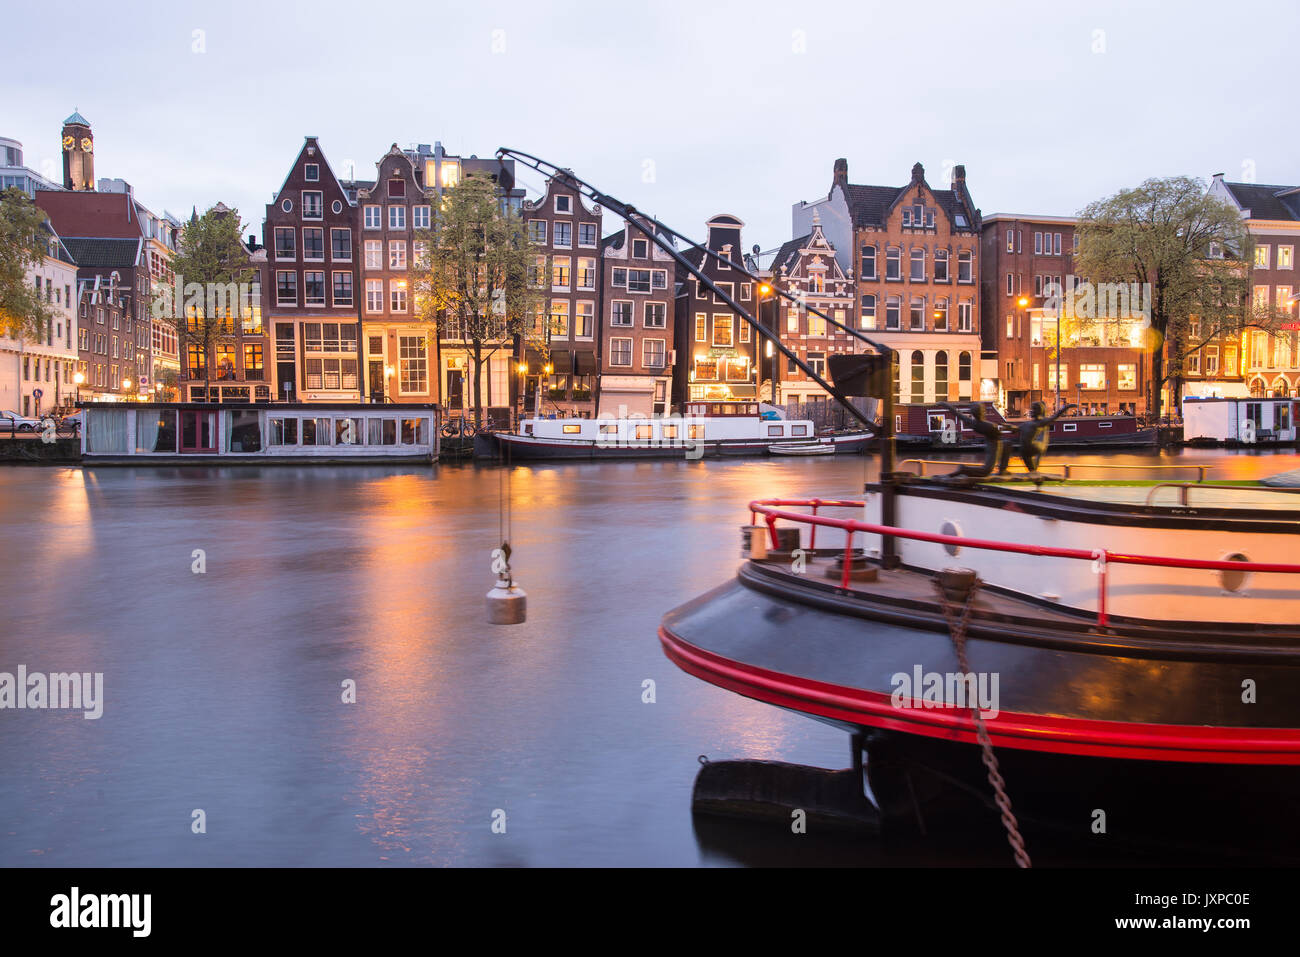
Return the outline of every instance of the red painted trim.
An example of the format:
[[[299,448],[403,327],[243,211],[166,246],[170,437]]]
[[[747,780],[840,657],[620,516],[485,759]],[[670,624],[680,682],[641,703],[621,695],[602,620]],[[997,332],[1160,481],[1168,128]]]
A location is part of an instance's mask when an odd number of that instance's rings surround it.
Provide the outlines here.
[[[994,745],[1031,751],[1131,759],[1228,764],[1300,765],[1300,729],[1265,729],[1151,724],[1054,717],[1042,715],[1004,712],[984,722]],[[718,686],[750,698],[804,713],[854,724],[976,744],[975,722],[968,711],[953,709],[907,709],[894,707],[888,694],[826,683],[747,665],[691,645],[661,626],[658,633],[667,657],[686,672]]]

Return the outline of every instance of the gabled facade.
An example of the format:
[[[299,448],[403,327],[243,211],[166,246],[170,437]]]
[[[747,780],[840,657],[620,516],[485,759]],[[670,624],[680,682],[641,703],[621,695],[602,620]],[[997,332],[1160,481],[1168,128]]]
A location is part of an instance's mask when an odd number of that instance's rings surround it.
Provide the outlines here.
[[[797,354],[818,374],[826,378],[827,358],[834,353],[865,351],[857,340],[806,309],[808,305],[853,328],[857,325],[855,284],[837,259],[835,248],[826,237],[818,212],[814,209],[811,232],[786,243],[779,249],[770,267],[770,281],[776,288],[797,298],[797,303],[776,296],[777,327],[783,344]],[[764,356],[760,361],[760,376],[766,384],[771,378],[770,370],[774,359],[777,365],[778,399],[785,403],[813,403],[830,401],[829,394],[797,366],[783,356],[772,356],[765,342]]]
[[[432,326],[420,320],[414,299],[416,267],[426,256],[424,233],[429,229],[437,192],[424,184],[425,169],[395,145],[378,161],[375,182],[356,186],[357,235],[360,245],[363,370],[365,396],[372,402],[429,403],[438,401],[440,381],[437,372],[437,341]]]
[[[285,180],[266,210],[263,240],[268,259],[263,283],[266,321],[273,345],[273,397],[282,400],[319,401],[358,401],[362,396],[357,219],[357,213],[314,137],[307,137]]]
[[[536,402],[529,403],[529,388],[539,365],[543,368],[537,380],[543,385],[541,412],[589,418],[595,415],[600,364],[598,314],[601,291],[600,252],[603,213],[599,206],[588,207],[575,185],[561,174],[548,178],[544,195],[535,201],[522,203],[521,213],[534,258],[532,284],[545,300],[531,332],[525,339],[525,358],[528,368],[525,381],[525,408],[532,410]],[[547,361],[552,369],[548,377],[543,370]]]
[[[45,301],[54,314],[42,337],[16,339],[0,334],[0,409],[15,411],[23,415],[37,417],[54,409],[70,407],[75,399],[74,377],[79,367],[78,343],[77,266],[67,248],[47,222],[45,229],[45,254],[39,264],[31,265],[26,269],[26,280]]]
[[[674,365],[673,404],[678,407],[689,401],[710,399],[733,400],[757,398],[757,337],[748,323],[728,305],[679,265],[677,269],[676,332],[677,361]],[[704,248],[694,246],[683,254],[687,260],[753,316],[756,292],[750,278],[707,254]],[[720,254],[726,260],[743,266],[742,221],[732,214],[719,214],[708,221],[706,248]]]
[[[1300,249],[1300,187],[1226,182],[1222,174],[1214,175],[1209,192],[1236,210],[1243,220],[1255,246],[1250,264],[1252,312],[1260,316],[1271,316],[1281,327],[1276,335],[1263,330],[1247,330],[1242,336],[1205,346],[1200,357],[1189,357],[1184,393],[1188,395],[1300,396],[1300,349],[1297,342],[1297,300],[1300,296],[1300,276],[1296,264],[1296,254]],[[1228,361],[1229,349],[1237,361],[1230,367]],[[1229,381],[1223,377],[1235,373]]]
[[[980,214],[967,191],[965,166],[954,166],[949,190],[931,188],[921,163],[914,164],[910,181],[902,187],[849,184],[847,160],[839,159],[834,163],[832,184],[825,199],[794,204],[792,213],[794,235],[810,234],[816,214],[844,272],[856,279],[858,326],[899,351],[896,397],[902,402],[921,403],[976,398],[979,387],[979,248]]]
[[[625,221],[623,229],[601,241],[602,302],[599,308],[601,329],[600,412],[616,416],[624,414],[661,415],[670,411],[676,329],[675,260],[651,240],[649,232],[639,223]]]

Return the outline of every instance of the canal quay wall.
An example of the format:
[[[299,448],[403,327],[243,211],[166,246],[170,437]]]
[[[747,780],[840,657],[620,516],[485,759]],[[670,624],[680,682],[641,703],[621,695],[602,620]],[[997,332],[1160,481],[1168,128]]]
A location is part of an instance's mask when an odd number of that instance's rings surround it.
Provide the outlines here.
[[[59,437],[49,442],[43,441],[39,436],[25,437],[0,437],[0,464],[43,464],[58,465],[77,464],[81,463],[80,439],[76,437]]]

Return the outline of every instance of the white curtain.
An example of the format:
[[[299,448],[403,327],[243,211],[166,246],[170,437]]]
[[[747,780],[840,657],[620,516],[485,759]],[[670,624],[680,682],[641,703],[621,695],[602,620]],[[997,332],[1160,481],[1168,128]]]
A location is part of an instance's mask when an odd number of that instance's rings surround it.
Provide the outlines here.
[[[88,450],[93,453],[104,454],[125,454],[127,450],[127,420],[128,410],[102,409],[93,409],[88,411]]]
[[[159,414],[154,412],[137,411],[136,418],[137,452],[156,452],[157,439],[159,430]]]

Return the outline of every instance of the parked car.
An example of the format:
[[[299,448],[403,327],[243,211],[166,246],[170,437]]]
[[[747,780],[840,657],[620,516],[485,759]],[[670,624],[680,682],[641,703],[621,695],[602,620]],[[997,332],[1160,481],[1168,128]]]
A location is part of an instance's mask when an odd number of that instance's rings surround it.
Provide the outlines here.
[[[79,434],[82,428],[84,412],[77,411],[63,417],[59,422],[58,427],[59,432],[75,434]]]
[[[41,428],[40,419],[21,415],[11,410],[0,409],[0,434],[10,429],[19,432],[33,432]]]

